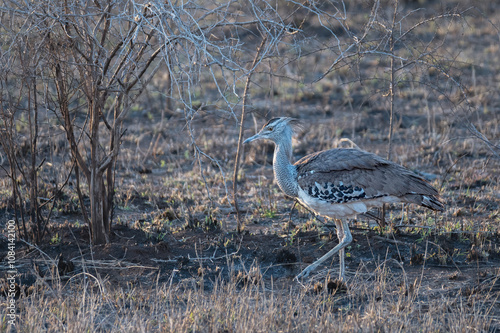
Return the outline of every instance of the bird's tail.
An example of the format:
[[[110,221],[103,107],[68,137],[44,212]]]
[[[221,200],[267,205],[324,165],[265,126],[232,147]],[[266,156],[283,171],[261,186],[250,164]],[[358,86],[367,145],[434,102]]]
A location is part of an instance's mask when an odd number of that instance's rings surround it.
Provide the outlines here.
[[[442,201],[437,197],[432,195],[422,195],[422,200],[421,205],[435,211],[443,211],[444,209],[444,205]]]

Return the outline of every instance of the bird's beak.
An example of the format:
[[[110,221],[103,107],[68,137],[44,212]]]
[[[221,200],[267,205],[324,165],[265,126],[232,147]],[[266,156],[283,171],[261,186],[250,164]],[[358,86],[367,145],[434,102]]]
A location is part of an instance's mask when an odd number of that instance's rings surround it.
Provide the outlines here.
[[[257,134],[247,139],[243,142],[245,144],[251,142],[260,138],[260,133]]]

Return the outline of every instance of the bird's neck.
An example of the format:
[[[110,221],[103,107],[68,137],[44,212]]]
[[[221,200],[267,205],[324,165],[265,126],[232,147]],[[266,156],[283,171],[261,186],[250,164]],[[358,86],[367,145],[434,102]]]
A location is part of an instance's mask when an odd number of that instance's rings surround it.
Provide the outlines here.
[[[297,197],[298,190],[297,175],[296,168],[292,165],[290,161],[292,154],[292,148],[291,143],[287,144],[277,143],[275,148],[273,160],[273,168],[275,177],[278,184],[281,190],[287,195],[293,197]]]

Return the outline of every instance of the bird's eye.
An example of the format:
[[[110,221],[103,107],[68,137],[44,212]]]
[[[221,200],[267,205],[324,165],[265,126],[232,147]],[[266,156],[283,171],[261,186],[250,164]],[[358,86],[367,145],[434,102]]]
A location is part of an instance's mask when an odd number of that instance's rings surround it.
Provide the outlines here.
[[[270,131],[273,131],[274,128],[272,127],[268,127],[269,132]]]

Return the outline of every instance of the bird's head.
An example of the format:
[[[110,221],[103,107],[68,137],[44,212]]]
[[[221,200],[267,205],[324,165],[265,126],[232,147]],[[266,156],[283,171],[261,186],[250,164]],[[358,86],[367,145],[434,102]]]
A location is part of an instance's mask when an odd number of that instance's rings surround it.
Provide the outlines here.
[[[284,141],[289,141],[291,144],[292,135],[294,131],[294,127],[299,125],[298,119],[287,117],[281,117],[269,120],[257,134],[245,140],[244,143],[248,143],[256,140],[263,139],[267,139],[277,143]]]

